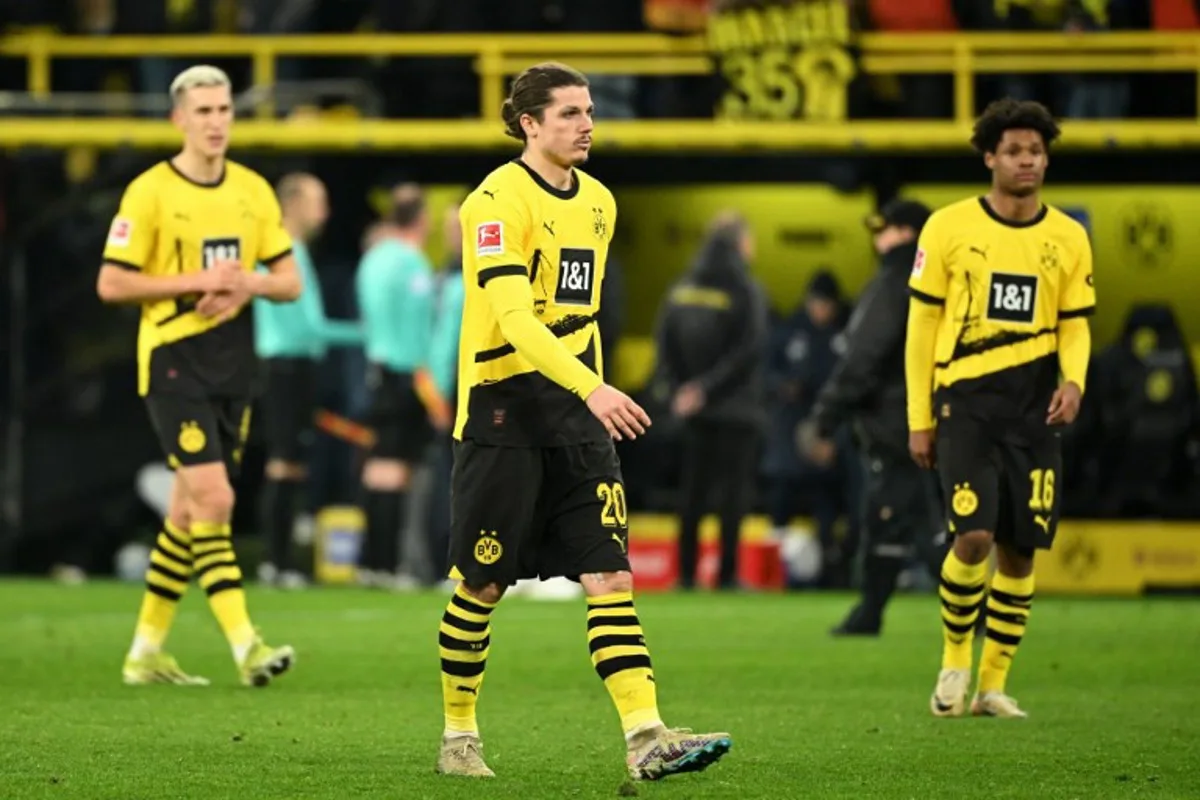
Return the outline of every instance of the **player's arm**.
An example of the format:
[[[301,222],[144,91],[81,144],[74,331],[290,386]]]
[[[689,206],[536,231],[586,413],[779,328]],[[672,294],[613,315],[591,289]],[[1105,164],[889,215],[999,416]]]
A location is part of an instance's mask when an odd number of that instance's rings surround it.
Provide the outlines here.
[[[911,432],[931,431],[935,426],[932,408],[935,360],[936,337],[943,313],[948,281],[944,262],[943,247],[935,215],[925,226],[919,239],[917,254],[909,281],[910,299],[906,329],[905,362],[908,425]]]
[[[247,275],[247,290],[252,297],[258,297],[275,302],[293,302],[301,296],[303,285],[292,250],[291,237],[283,226],[280,207],[275,195],[265,183],[261,202],[266,211],[260,222],[259,251],[255,256],[257,261],[267,268],[266,272],[253,271]]]
[[[1094,314],[1096,301],[1093,279],[1093,268],[1090,244],[1084,239],[1075,269],[1068,275],[1062,285],[1058,314],[1058,348],[1060,369],[1064,382],[1074,383],[1083,392],[1086,385],[1087,370],[1091,351],[1090,327],[1088,318]]]
[[[207,291],[218,282],[219,276],[198,273],[164,276],[144,273],[154,251],[157,236],[156,215],[156,199],[150,185],[136,180],[126,189],[117,214],[110,227],[96,286],[98,296],[104,303],[149,303]]]
[[[525,209],[488,199],[483,206],[477,197],[468,200],[461,211],[464,235],[476,238],[464,250],[464,272],[467,280],[475,280],[483,290],[505,340],[541,374],[585,400],[602,384],[601,378],[578,359],[536,316],[527,255],[523,245],[528,240],[530,223]]]
[[[1085,388],[1091,349],[1091,339],[1088,318],[1094,313],[1096,298],[1093,284],[1092,253],[1086,235],[1081,235],[1078,260],[1071,272],[1064,276],[1060,291],[1057,328],[1059,365],[1063,381],[1052,397],[1046,420],[1048,425],[1070,424],[1077,417]]]

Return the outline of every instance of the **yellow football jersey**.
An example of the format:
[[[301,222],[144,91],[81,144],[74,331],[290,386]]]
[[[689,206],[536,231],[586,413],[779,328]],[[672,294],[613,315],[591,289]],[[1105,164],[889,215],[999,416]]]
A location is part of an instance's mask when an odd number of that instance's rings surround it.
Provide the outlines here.
[[[616,204],[611,192],[595,179],[576,169],[574,186],[566,190],[556,189],[517,159],[493,171],[465,201],[461,209],[465,293],[459,357],[458,406],[454,438],[517,446],[551,446],[609,440],[607,432],[578,396],[543,376],[505,340],[484,288],[489,280],[504,275],[523,275],[531,282],[535,316],[588,368],[602,376],[601,349],[596,321],[609,246],[616,221]]]
[[[955,396],[972,396],[980,409],[996,416],[1012,417],[1042,414],[1058,383],[1058,321],[1093,314],[1095,306],[1092,253],[1087,233],[1080,224],[1057,209],[1046,206],[1028,223],[1015,223],[999,217],[983,198],[970,198],[934,212],[923,229],[909,284],[914,299],[944,307],[935,343],[934,391],[952,389]]]
[[[203,270],[222,260],[237,260],[248,273],[259,263],[270,264],[291,253],[292,241],[282,225],[280,208],[270,184],[250,168],[227,161],[222,178],[211,184],[198,183],[181,174],[170,161],[161,162],[135,178],[127,187],[110,229],[102,262],[149,275],[175,275]],[[251,305],[222,325],[193,311],[200,297],[186,297],[143,304],[138,343],[139,394],[146,395],[151,389],[237,396],[249,392],[255,369]]]

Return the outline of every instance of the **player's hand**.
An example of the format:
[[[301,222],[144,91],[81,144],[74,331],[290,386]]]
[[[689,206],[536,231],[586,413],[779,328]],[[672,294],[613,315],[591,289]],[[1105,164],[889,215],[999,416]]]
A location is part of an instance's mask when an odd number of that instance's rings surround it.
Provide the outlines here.
[[[199,287],[201,292],[205,294],[214,293],[233,292],[246,287],[248,280],[247,274],[242,268],[240,262],[234,261],[218,261],[209,268],[202,271],[199,275]]]
[[[706,395],[702,386],[697,383],[692,382],[682,385],[674,396],[672,403],[672,410],[676,417],[686,418],[698,413],[704,406],[706,402]]]
[[[619,441],[625,438],[634,439],[645,431],[651,424],[651,420],[645,411],[629,397],[622,392],[607,384],[602,384],[585,399],[589,409],[605,426],[610,436]]]
[[[1061,425],[1073,423],[1078,415],[1081,406],[1082,392],[1078,385],[1072,382],[1066,382],[1055,391],[1048,409],[1047,425]]]
[[[925,469],[933,469],[936,464],[936,456],[935,445],[936,437],[934,429],[919,431],[911,431],[909,438],[909,447],[912,458],[919,466]]]

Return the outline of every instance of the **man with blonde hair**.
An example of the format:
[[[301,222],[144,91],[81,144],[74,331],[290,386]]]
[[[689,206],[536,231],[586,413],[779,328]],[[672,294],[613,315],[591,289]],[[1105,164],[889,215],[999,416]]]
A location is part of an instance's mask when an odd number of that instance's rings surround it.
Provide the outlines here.
[[[170,466],[176,473],[168,513],[153,551],[134,640],[124,664],[123,679],[128,684],[206,685],[208,680],[185,673],[163,648],[180,600],[192,576],[198,580],[229,643],[243,684],[263,686],[290,668],[295,656],[293,648],[266,646],[250,619],[230,529],[235,496],[230,481],[240,465],[249,430],[252,382],[256,369],[252,316],[246,308],[254,297],[287,303],[299,297],[301,286],[292,253],[292,244],[270,185],[254,171],[226,159],[234,113],[229,78],[217,67],[197,65],[181,73],[171,84],[172,120],[184,138],[181,152],[143,172],[128,185],[110,229],[97,282],[98,295],[106,303],[139,304],[142,309],[138,343],[138,386]],[[255,272],[256,262],[268,266],[266,273]]]

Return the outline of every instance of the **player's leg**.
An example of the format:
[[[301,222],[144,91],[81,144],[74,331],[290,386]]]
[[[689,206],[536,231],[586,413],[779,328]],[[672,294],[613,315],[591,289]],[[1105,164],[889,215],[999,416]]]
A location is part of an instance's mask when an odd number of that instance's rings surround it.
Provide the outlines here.
[[[138,617],[134,638],[123,667],[123,681],[130,685],[165,683],[181,685],[208,685],[208,679],[186,674],[163,648],[173,623],[179,602],[186,591],[192,572],[191,538],[187,499],[181,482],[176,478],[173,482],[167,515],[150,556],[150,563],[146,573],[146,588]]]
[[[643,629],[634,603],[633,579],[628,558],[628,511],[619,461],[612,443],[561,448],[551,451],[545,499],[549,510],[547,537],[539,551],[540,577],[577,576],[587,595],[587,638],[593,666],[611,697],[625,733],[628,771],[636,779],[654,780],[668,775],[702,770],[728,752],[732,742],[728,733],[694,733],[665,727],[657,706],[657,683]]]
[[[198,583],[206,593],[210,608],[229,644],[245,685],[264,686],[291,667],[295,656],[291,646],[273,648],[264,643],[252,623],[248,611],[242,573],[233,547],[231,523],[235,498],[231,479],[240,465],[250,426],[250,405],[248,401],[223,400],[209,402],[214,434],[198,452],[185,454],[177,474],[184,485],[190,506],[193,570]]]
[[[451,576],[459,581],[440,622],[438,637],[445,725],[436,770],[442,774],[476,777],[494,777],[484,761],[476,713],[491,642],[490,617],[507,588],[517,581],[521,555],[521,542],[532,528],[542,466],[539,449],[487,447],[468,442],[455,443],[451,488],[452,504],[450,552]]]
[[[971,420],[959,420],[939,427],[937,448],[938,472],[948,504],[949,531],[955,537],[942,565],[939,590],[943,637],[942,668],[929,704],[934,716],[959,716],[964,712],[970,685],[975,625],[985,598],[988,561],[993,545],[999,506],[1000,473],[992,458],[992,447],[985,431]]]
[[[997,534],[997,570],[993,576],[987,601],[987,628],[981,659],[977,693],[972,705],[972,712],[979,715],[1019,718],[1027,716],[1006,692],[1007,681],[1016,653],[1025,633],[1035,592],[1034,557],[1036,549],[1049,549],[1056,534],[1060,505],[1056,487],[1062,464],[1059,439],[1051,437],[1033,448],[1005,448],[1003,452],[1005,483],[1009,502],[1005,504],[1006,523]]]
[[[311,422],[313,413],[311,364],[304,359],[269,359],[266,365],[267,383],[263,398],[263,415],[267,460],[259,501],[262,529],[266,537],[267,557],[259,569],[259,580],[292,589],[303,586],[305,581],[295,569],[291,559],[292,535],[298,503],[308,478],[305,456],[308,442],[312,435]]]

